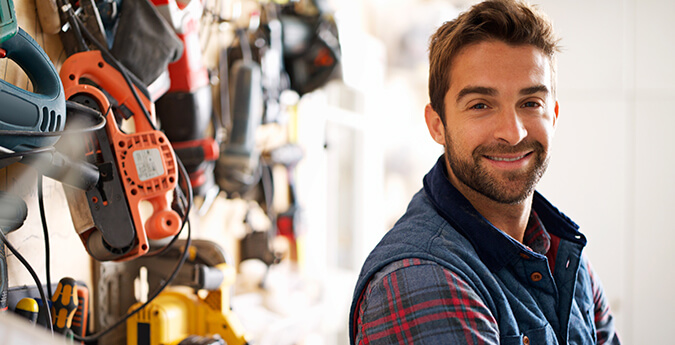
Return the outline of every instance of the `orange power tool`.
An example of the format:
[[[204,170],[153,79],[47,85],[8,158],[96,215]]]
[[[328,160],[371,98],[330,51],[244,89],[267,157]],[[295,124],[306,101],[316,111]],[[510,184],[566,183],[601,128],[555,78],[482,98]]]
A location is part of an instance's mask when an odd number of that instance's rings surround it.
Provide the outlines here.
[[[64,186],[74,225],[90,255],[100,261],[114,260],[119,261],[128,260],[148,253],[151,240],[160,240],[177,234],[181,227],[181,217],[170,207],[172,194],[177,185],[178,171],[174,152],[167,137],[149,122],[154,120],[154,105],[143,91],[134,87],[150,117],[144,116],[143,110],[120,72],[106,62],[99,51],[87,51],[71,55],[61,67],[60,76],[64,87],[66,99],[87,105],[105,114],[107,122],[105,128],[98,131],[85,143],[85,155],[88,161],[99,168],[100,177],[97,185],[84,192]],[[134,133],[129,134],[120,130],[115,114],[120,117],[133,119]],[[141,204],[148,202],[152,207],[149,217],[144,207],[143,218],[141,212]]]

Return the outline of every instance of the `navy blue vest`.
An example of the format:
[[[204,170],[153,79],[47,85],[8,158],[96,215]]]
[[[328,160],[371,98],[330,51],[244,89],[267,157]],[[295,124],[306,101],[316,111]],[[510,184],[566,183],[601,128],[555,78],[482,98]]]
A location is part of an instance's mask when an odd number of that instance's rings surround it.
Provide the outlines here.
[[[424,179],[424,188],[413,197],[405,214],[383,238],[366,260],[357,282],[350,313],[350,342],[354,342],[357,304],[373,275],[390,263],[406,258],[419,258],[433,261],[456,274],[469,284],[491,311],[497,321],[502,345],[521,344],[524,336],[529,338],[531,344],[596,344],[593,294],[588,267],[580,257],[587,240],[578,230],[578,226],[535,191],[533,207],[547,231],[560,238],[554,273],[550,272],[546,256],[536,253],[496,228],[477,212],[465,197],[448,181],[443,156]],[[535,281],[531,278],[535,272],[544,277]]]

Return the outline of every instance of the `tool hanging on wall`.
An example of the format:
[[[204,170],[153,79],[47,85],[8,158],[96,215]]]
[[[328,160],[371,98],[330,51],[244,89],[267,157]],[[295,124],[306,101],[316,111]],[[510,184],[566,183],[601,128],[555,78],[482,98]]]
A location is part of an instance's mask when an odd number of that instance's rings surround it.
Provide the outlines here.
[[[169,64],[177,61],[182,55],[184,50],[183,43],[176,34],[172,25],[164,19],[162,15],[149,0],[126,0],[122,1],[116,0],[117,16],[114,34],[110,51],[115,57],[147,86],[152,90],[152,100],[155,101],[169,89],[169,81],[167,69]]]
[[[220,155],[216,165],[215,172],[218,185],[231,197],[241,196],[258,183],[260,179],[261,173],[259,161],[260,153],[256,146],[255,137],[257,129],[262,122],[264,107],[262,80],[262,71],[259,63],[255,58],[249,40],[248,33],[243,29],[237,29],[237,38],[230,49],[222,51],[220,55],[221,91],[221,97],[230,101],[222,103],[221,113],[224,118],[222,122],[227,126],[227,139],[221,144]],[[240,58],[235,59],[238,51]]]
[[[342,78],[340,64],[341,52],[337,25],[334,18],[321,0],[305,0],[306,6],[300,11],[298,4],[291,4],[283,7],[282,13],[279,18],[286,33],[294,33],[284,35],[283,46],[284,64],[290,78],[291,88],[301,96],[323,86],[331,80]]]
[[[33,92],[27,91],[0,79],[0,130],[6,131],[0,137],[0,144],[3,153],[23,152],[52,146],[58,139],[59,135],[49,136],[49,132],[58,132],[63,130],[66,120],[65,100],[62,86],[57,73],[49,58],[42,49],[26,32],[19,28],[13,36],[9,37],[5,36],[5,40],[0,45],[0,58],[5,57],[15,62],[27,75],[33,86]],[[1,168],[21,158],[11,160],[3,159],[0,163]]]
[[[2,0],[0,3],[0,43],[1,43],[12,37],[16,34],[18,27],[16,19],[13,2],[9,0]]]
[[[96,131],[96,136],[86,143],[88,149],[86,155],[90,162],[98,167],[101,173],[101,178],[97,186],[84,193],[68,188],[66,195],[75,227],[90,255],[98,260],[126,260],[148,253],[151,240],[159,240],[176,235],[181,227],[181,217],[170,206],[170,198],[177,186],[178,174],[177,163],[169,142],[164,134],[153,127],[152,120],[154,113],[154,106],[140,90],[134,90],[143,102],[137,103],[132,92],[121,73],[106,62],[98,50],[74,54],[65,61],[61,69],[61,75],[67,98],[94,108],[106,114],[107,122],[105,130]],[[136,131],[131,134],[124,133],[118,127],[114,112],[108,111],[112,105],[106,94],[117,104],[118,115],[132,118]],[[142,220],[140,206],[142,201],[149,201],[153,211],[147,220]],[[83,83],[83,78],[95,83],[99,88]],[[149,117],[145,117],[143,108],[149,112]]]
[[[0,79],[0,154],[0,168],[19,161],[33,167],[45,175],[74,186],[86,188],[97,182],[98,172],[91,166],[70,159],[54,149],[53,145],[59,140],[65,126],[68,112],[81,113],[76,109],[66,104],[62,85],[54,66],[44,51],[30,35],[18,27],[13,15],[6,15],[5,10],[13,10],[12,1],[2,0],[2,26],[4,33],[16,33],[10,36],[5,34],[0,45],[0,58],[7,58],[15,62],[28,77],[33,87],[33,92],[25,90]]]
[[[256,132],[261,124],[277,122],[283,112],[280,99],[282,92],[289,89],[290,84],[283,62],[283,29],[278,17],[281,6],[277,2],[260,3],[260,12],[249,17],[249,26],[235,29],[236,36],[232,44],[221,52],[219,65],[221,81],[220,98],[228,101],[221,101],[221,121],[227,135],[220,149],[221,155],[215,169],[217,181],[221,189],[227,192],[229,197],[242,197],[259,184],[267,169],[260,161],[261,152],[256,143]]]
[[[6,192],[0,190],[0,230],[3,234],[7,234],[21,227],[27,216],[27,206],[23,199]],[[5,250],[5,244],[0,239],[0,311],[5,311],[8,307],[8,277],[7,264]]]
[[[232,45],[220,54],[221,98],[230,102],[222,102],[222,122],[228,137],[221,146],[221,155],[216,166],[216,175],[219,186],[228,193],[228,197],[240,197],[257,200],[267,214],[275,229],[267,234],[253,233],[242,241],[242,255],[258,257],[269,264],[269,240],[277,235],[287,237],[294,248],[300,206],[294,195],[294,179],[290,175],[287,181],[274,181],[271,167],[275,164],[285,164],[289,174],[293,174],[291,166],[298,162],[276,162],[272,159],[259,159],[276,155],[272,152],[262,152],[256,147],[255,136],[259,126],[270,123],[288,121],[281,99],[283,93],[295,92],[300,96],[317,89],[333,79],[340,77],[340,48],[336,23],[328,11],[313,0],[288,2],[274,1],[262,3],[259,18],[251,18],[252,23],[259,19],[259,26],[252,28],[240,28]],[[273,210],[274,184],[289,183],[289,207],[285,210]],[[303,156],[300,152],[293,158],[299,160]]]
[[[162,15],[173,27],[184,48],[180,59],[168,65],[171,84],[168,92],[156,101],[157,114],[163,129],[176,152],[185,165],[189,173],[195,195],[206,197],[215,187],[213,170],[219,154],[218,144],[215,138],[215,126],[209,127],[213,121],[212,94],[208,71],[203,64],[198,25],[203,10],[200,0],[192,0],[188,2],[178,2],[174,0],[151,0]]]
[[[163,292],[151,303],[146,306],[143,310],[127,320],[127,344],[131,345],[140,344],[158,345],[163,344],[210,344],[219,339],[224,340],[227,345],[241,345],[248,344],[244,330],[240,322],[230,306],[230,290],[234,283],[236,272],[235,267],[223,263],[215,266],[222,274],[222,282],[218,288],[208,291],[207,297],[200,297],[196,294],[179,289],[168,289]],[[142,303],[137,303],[131,309],[139,307]],[[195,337],[200,338],[200,342],[195,342]]]

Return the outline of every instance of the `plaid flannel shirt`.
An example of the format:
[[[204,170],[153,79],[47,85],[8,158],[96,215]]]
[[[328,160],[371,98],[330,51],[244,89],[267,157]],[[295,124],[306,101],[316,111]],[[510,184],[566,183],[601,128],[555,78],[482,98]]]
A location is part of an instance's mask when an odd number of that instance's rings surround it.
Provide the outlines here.
[[[389,264],[374,276],[357,305],[358,310],[356,344],[412,344],[422,342],[427,336],[443,334],[448,344],[466,344],[470,345],[489,344],[499,345],[499,330],[495,318],[476,292],[458,275],[432,261],[419,259],[403,259]],[[522,242],[533,251],[547,256],[551,273],[555,270],[554,264],[560,239],[546,231],[537,214],[533,210]],[[595,308],[594,313],[597,340],[597,344],[619,344],[613,328],[611,313],[600,283],[589,266]]]

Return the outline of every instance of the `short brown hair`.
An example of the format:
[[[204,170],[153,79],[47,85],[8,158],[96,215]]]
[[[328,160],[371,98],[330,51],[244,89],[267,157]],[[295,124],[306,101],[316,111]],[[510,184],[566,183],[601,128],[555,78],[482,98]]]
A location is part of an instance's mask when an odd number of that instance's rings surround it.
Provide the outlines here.
[[[512,45],[532,45],[542,50],[550,59],[552,75],[555,76],[555,55],[559,50],[558,43],[559,39],[555,36],[551,22],[546,15],[527,3],[517,0],[488,0],[475,5],[469,10],[460,14],[457,18],[442,25],[430,39],[429,54],[430,67],[429,72],[429,93],[431,107],[438,113],[445,125],[444,104],[444,98],[450,87],[450,73],[452,60],[465,47],[471,44],[485,41],[496,40]],[[553,77],[552,88],[555,95],[555,77]]]

